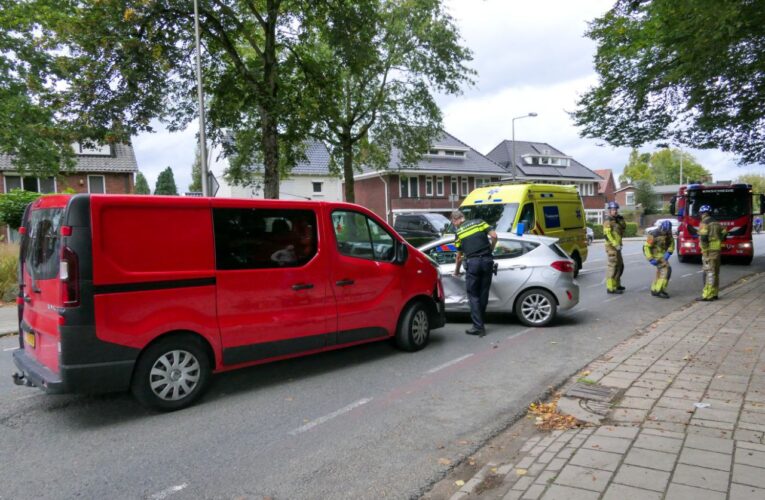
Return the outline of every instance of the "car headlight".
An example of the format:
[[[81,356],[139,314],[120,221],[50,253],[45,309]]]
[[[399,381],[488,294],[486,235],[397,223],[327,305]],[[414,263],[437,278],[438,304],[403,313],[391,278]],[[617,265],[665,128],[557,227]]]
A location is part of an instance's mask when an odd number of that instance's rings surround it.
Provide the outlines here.
[[[749,249],[747,248],[752,248],[752,243],[750,242],[742,242],[744,243],[739,243],[738,246],[740,248],[744,248]]]

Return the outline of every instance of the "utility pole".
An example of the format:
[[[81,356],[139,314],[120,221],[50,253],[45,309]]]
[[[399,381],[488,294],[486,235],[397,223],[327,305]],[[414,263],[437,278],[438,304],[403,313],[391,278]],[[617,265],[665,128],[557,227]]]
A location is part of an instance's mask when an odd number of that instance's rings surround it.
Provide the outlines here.
[[[516,173],[515,158],[516,150],[514,126],[515,120],[530,117],[537,117],[537,112],[531,112],[524,115],[512,118],[511,122],[512,136],[511,167],[511,174],[513,183],[516,179]]]
[[[204,97],[202,83],[200,40],[200,36],[198,6],[198,0],[194,0],[194,12],[195,34],[197,79],[198,91],[199,121],[199,141],[200,163],[200,170],[202,185],[202,195],[205,197],[209,196],[209,188],[205,127],[205,112]]]

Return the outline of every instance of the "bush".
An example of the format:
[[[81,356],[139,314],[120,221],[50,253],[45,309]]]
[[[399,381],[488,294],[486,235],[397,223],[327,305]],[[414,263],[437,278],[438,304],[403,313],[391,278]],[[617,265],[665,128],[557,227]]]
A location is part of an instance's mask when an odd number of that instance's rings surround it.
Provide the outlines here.
[[[40,197],[39,193],[30,192],[15,189],[7,193],[0,195],[0,223],[6,224],[13,229],[19,229],[24,211],[28,204]]]
[[[627,222],[624,237],[632,237],[637,236],[638,232],[638,227],[637,223],[631,222]]]
[[[594,235],[594,239],[603,239],[604,237],[603,225],[599,224],[591,223],[588,222],[587,225],[588,227],[592,228]]]
[[[5,302],[15,301],[18,294],[18,286],[17,279],[18,263],[19,245],[0,245],[0,299]]]

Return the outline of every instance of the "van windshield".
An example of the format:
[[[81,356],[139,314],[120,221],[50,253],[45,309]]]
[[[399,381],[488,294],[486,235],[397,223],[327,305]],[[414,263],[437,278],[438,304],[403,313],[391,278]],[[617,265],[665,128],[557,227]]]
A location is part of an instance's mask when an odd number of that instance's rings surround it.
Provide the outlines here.
[[[52,208],[48,209],[32,210],[27,227],[29,241],[22,249],[22,258],[26,269],[34,280],[43,280],[56,278],[59,270],[60,240],[60,229],[64,212],[62,208]]]
[[[459,208],[465,215],[466,220],[477,219],[481,219],[491,226],[497,231],[502,232],[510,232],[516,217],[519,205],[518,203],[510,203],[506,204],[495,204],[464,206]]]

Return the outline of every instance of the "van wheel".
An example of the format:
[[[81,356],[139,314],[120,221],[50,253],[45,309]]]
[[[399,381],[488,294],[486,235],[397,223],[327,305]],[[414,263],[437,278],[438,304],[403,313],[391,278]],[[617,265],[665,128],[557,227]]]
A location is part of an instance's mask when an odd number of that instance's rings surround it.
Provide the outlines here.
[[[582,267],[582,261],[580,256],[578,252],[574,252],[572,255],[572,259],[574,260],[574,272],[573,276],[576,278],[578,275]]]
[[[429,341],[430,330],[428,313],[424,305],[420,302],[413,302],[404,311],[401,316],[395,338],[395,343],[397,347],[403,350],[412,352],[420,350],[426,346]]]
[[[131,390],[135,398],[144,406],[162,411],[175,411],[189,406],[201,396],[207,387],[210,379],[210,364],[207,354],[197,339],[183,337],[172,337],[160,341],[148,348],[140,357],[136,366],[131,386]]]
[[[531,289],[522,293],[517,300],[515,306],[515,313],[519,320],[526,326],[539,327],[545,326],[552,322],[556,316],[557,310],[557,304],[555,299],[550,292],[540,289]]]

